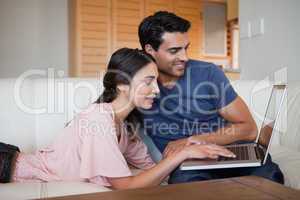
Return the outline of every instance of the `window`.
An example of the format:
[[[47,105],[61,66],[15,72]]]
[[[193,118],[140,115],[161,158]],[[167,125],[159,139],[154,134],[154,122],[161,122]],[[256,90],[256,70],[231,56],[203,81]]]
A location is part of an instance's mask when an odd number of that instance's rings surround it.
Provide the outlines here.
[[[215,56],[226,57],[227,55],[227,46],[226,23],[226,6],[225,4],[215,3],[204,3],[203,8],[203,20],[204,32],[203,36],[204,38],[203,43],[204,55],[207,56]]]

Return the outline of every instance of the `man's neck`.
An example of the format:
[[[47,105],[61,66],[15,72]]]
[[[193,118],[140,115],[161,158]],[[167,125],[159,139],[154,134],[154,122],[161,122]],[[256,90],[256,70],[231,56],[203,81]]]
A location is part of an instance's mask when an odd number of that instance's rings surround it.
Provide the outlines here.
[[[170,89],[174,87],[176,83],[176,82],[179,78],[180,77],[176,77],[164,74],[165,73],[160,72],[158,79],[159,82],[162,86]]]

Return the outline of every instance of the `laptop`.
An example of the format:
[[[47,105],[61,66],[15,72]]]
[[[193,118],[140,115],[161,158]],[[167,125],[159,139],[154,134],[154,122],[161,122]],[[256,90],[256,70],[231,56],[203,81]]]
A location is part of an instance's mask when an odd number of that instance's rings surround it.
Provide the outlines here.
[[[180,170],[193,170],[214,169],[227,168],[250,167],[257,167],[265,164],[270,147],[270,144],[275,131],[274,132],[274,127],[277,127],[278,119],[285,95],[286,95],[286,85],[273,85],[262,125],[258,135],[254,143],[240,144],[226,145],[225,147],[232,151],[236,156],[235,158],[220,157],[217,159],[190,159],[183,162],[180,166]],[[279,105],[278,109],[275,109],[279,101]]]

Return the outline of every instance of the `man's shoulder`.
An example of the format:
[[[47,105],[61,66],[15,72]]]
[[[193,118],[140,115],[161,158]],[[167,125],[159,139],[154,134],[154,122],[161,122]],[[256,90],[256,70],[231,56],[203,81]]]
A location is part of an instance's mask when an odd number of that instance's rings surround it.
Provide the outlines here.
[[[218,66],[212,63],[203,61],[190,59],[187,63],[187,71],[189,71],[192,76],[197,76],[198,78],[200,74],[201,76],[201,77],[206,79],[210,79],[212,73],[214,73],[214,71],[218,70]]]
[[[207,67],[209,66],[214,64],[209,62],[199,60],[191,59],[189,59],[187,63],[189,65],[187,66],[196,67]]]
[[[197,60],[191,59],[187,62],[187,67],[192,69],[193,70],[202,70],[207,71],[214,70],[219,67],[213,63],[204,61]]]

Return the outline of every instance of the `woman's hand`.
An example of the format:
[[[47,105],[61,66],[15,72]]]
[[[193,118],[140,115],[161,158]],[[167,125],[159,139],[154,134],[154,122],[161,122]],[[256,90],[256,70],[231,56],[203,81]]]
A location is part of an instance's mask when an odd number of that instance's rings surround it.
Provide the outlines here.
[[[235,157],[235,153],[234,155],[232,152],[225,148],[225,147],[213,144],[193,144],[187,146],[182,150],[184,153],[186,157],[186,159],[196,158],[200,159],[207,158],[215,159],[219,157],[219,156],[230,157]]]
[[[195,138],[191,137],[188,138],[180,139],[173,141],[169,142],[164,151],[163,154],[164,157],[167,157],[172,154],[179,152],[185,148],[187,146],[194,144],[206,144],[206,142],[204,141],[196,140]]]
[[[196,158],[200,159],[205,158],[216,158],[219,156],[234,157],[234,154],[228,150],[224,147],[212,144],[189,144],[191,145],[186,145],[181,149],[176,149],[168,154],[168,156],[161,160],[158,164],[151,168],[140,173],[135,176],[125,177],[114,177],[108,178],[113,188],[118,189],[140,188],[145,187],[154,186],[159,184],[181,163],[185,160],[191,158]]]
[[[190,144],[187,138],[183,138],[185,139],[180,139],[173,141],[169,142],[166,147],[163,153],[163,157],[168,157],[168,156],[173,154],[176,153],[180,152],[184,147]]]

